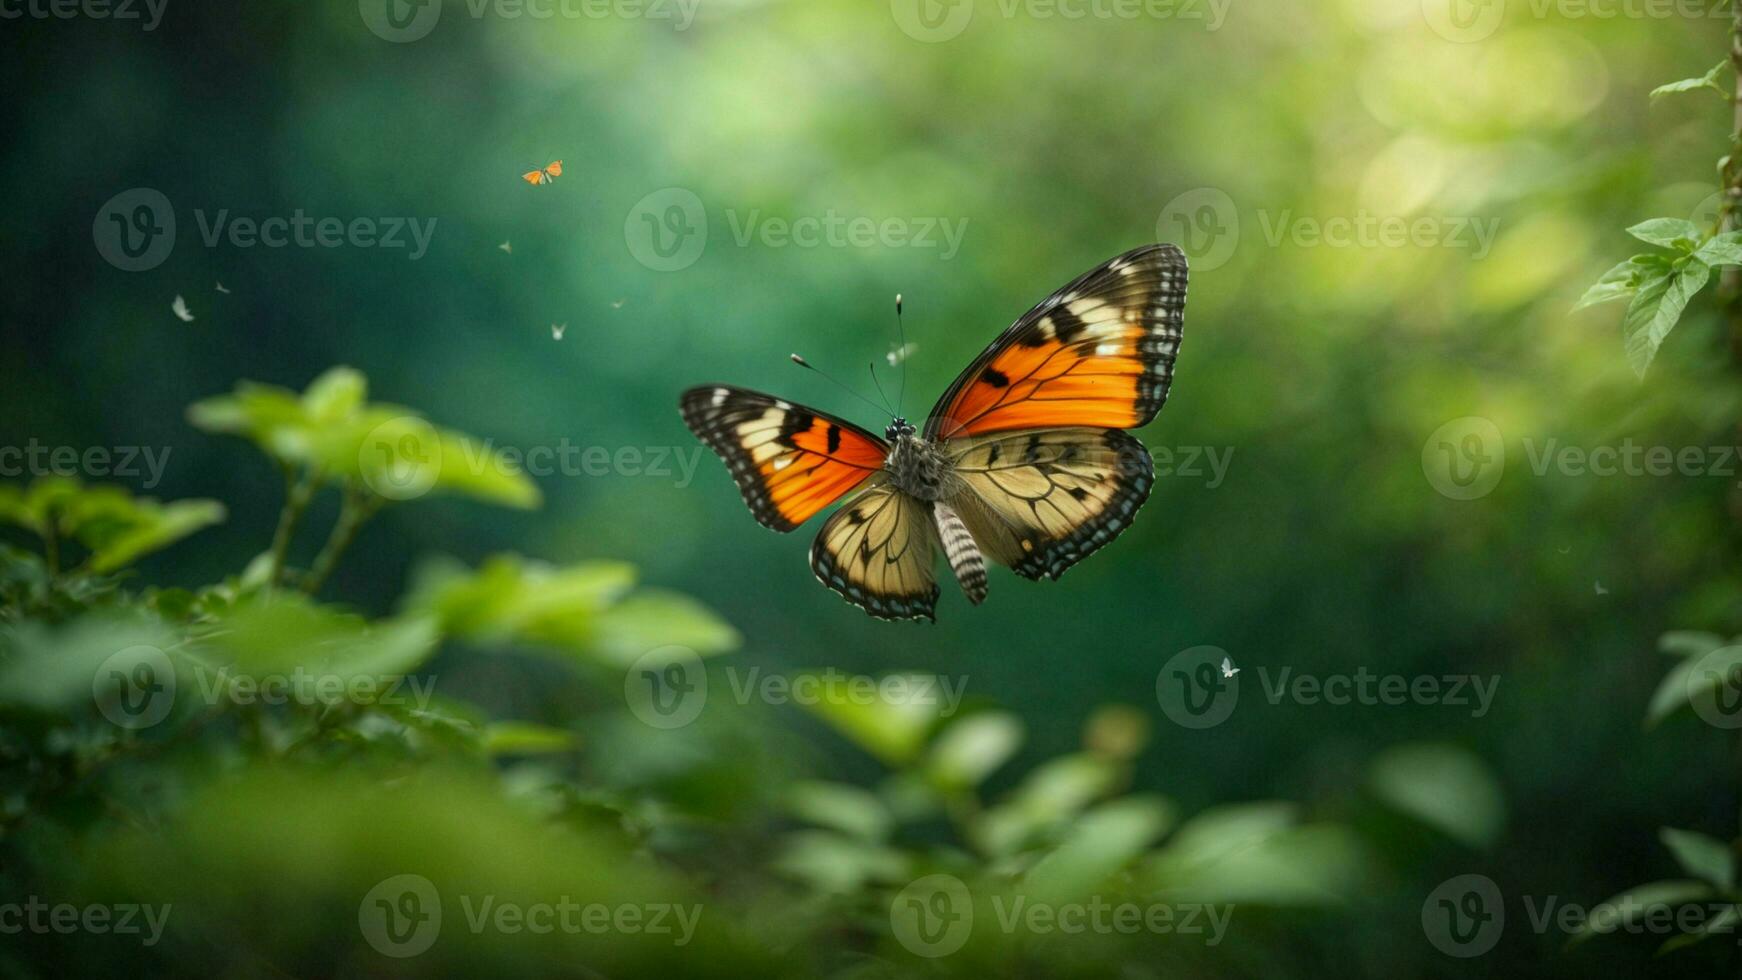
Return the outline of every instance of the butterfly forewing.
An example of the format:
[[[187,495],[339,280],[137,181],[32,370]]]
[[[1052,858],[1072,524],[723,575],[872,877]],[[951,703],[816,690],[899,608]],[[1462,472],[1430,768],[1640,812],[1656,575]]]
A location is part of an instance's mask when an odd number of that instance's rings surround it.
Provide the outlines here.
[[[724,460],[758,522],[779,531],[790,531],[880,471],[889,450],[883,441],[862,428],[835,417],[750,390],[726,386],[702,386],[685,391],[680,401],[680,411],[688,427]]]
[[[1165,401],[1180,342],[1187,277],[1186,257],[1173,245],[1149,245],[1115,257],[1052,294],[1006,329],[950,386],[927,422],[926,435],[940,439],[1004,431],[1071,426],[1126,429],[1151,421]]]
[[[811,566],[820,582],[875,617],[883,619],[935,619],[935,604],[939,593],[934,574],[936,532],[928,506],[884,483],[868,489],[851,500],[825,522],[811,548]]]

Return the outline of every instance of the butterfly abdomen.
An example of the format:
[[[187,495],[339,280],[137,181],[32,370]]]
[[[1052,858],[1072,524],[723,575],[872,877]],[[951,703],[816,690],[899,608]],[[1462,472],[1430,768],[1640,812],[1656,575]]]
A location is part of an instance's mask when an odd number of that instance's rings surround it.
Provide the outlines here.
[[[987,578],[984,558],[978,546],[960,516],[944,502],[938,501],[933,506],[934,517],[945,554],[955,576],[970,602],[978,606],[987,596]]]

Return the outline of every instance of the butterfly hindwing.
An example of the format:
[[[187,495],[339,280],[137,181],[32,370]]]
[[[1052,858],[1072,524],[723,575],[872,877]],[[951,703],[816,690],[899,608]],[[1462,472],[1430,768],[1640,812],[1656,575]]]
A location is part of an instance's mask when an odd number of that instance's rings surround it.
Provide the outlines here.
[[[687,426],[725,461],[757,521],[777,531],[790,531],[882,469],[889,447],[874,435],[844,420],[757,392],[730,386],[713,385],[689,389],[680,398],[680,410]]]
[[[1127,528],[1154,485],[1153,463],[1142,442],[1120,430],[1071,427],[961,438],[947,444],[962,488],[952,502],[983,553],[1029,579],[1058,578],[1067,568],[1099,549]]]
[[[1053,293],[1009,327],[957,378],[938,403],[926,425],[927,438],[945,439],[996,432],[1066,426],[1125,429],[1149,423],[1165,402],[1181,337],[1187,277],[1187,260],[1177,247],[1158,243],[1130,251],[1103,264]]]
[[[851,500],[825,522],[811,548],[811,567],[821,583],[879,619],[935,619],[935,606],[939,591],[934,574],[937,535],[928,506],[888,484],[877,484]]]

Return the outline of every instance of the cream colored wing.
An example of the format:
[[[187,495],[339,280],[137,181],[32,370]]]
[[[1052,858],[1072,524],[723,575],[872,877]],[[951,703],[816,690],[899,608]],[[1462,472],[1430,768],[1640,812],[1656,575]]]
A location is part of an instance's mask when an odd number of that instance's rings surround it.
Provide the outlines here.
[[[945,444],[963,487],[950,501],[986,555],[1029,579],[1058,578],[1065,570],[1106,544],[1128,527],[1153,486],[1153,462],[1141,442],[1120,430],[1070,427],[954,439]]]
[[[821,583],[879,619],[935,619],[935,604],[939,594],[933,570],[938,536],[927,506],[886,484],[878,484],[852,499],[826,521],[811,548],[811,567]]]

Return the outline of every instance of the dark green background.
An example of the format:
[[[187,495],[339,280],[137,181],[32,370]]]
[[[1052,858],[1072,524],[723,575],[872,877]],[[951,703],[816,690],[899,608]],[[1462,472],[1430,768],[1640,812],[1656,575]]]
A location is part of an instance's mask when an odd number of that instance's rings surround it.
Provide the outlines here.
[[[1050,290],[1112,254],[1180,231],[1165,209],[1180,193],[1214,187],[1235,204],[1240,235],[1227,263],[1194,270],[1175,385],[1145,444],[1233,451],[1226,482],[1163,476],[1132,532],[1056,584],[994,574],[988,603],[971,609],[946,581],[936,626],[874,622],[814,583],[804,558],[812,527],[781,537],[755,526],[718,461],[706,455],[692,482],[630,475],[542,477],[545,507],[525,514],[447,498],[389,510],[368,528],[329,591],[369,613],[387,613],[419,557],[517,550],[553,561],[616,557],[716,608],[746,636],[739,667],[944,672],[1026,721],[1025,764],[1071,749],[1094,706],[1128,702],[1157,723],[1136,782],[1194,809],[1275,796],[1361,822],[1363,767],[1383,748],[1417,739],[1455,743],[1485,760],[1503,786],[1508,820],[1490,850],[1472,850],[1386,825],[1395,860],[1360,910],[1269,937],[1268,969],[1321,959],[1371,975],[1584,974],[1610,956],[1640,970],[1723,962],[1720,955],[1651,966],[1652,938],[1611,937],[1563,954],[1560,937],[1511,928],[1499,950],[1469,964],[1442,957],[1420,935],[1420,899],[1444,877],[1479,870],[1518,894],[1594,903],[1638,882],[1678,874],[1655,834],[1665,824],[1731,837],[1736,822],[1732,738],[1685,716],[1644,732],[1645,703],[1669,664],[1653,647],[1665,629],[1736,629],[1736,477],[1535,476],[1525,444],[1730,446],[1741,405],[1710,301],[1697,303],[1642,384],[1623,361],[1615,306],[1567,314],[1586,284],[1629,251],[1624,225],[1701,208],[1726,141],[1728,109],[1706,92],[1650,104],[1653,85],[1701,72],[1727,49],[1727,19],[1540,18],[1517,2],[1491,38],[1448,42],[1408,0],[1232,4],[1218,30],[1199,20],[1005,18],[986,0],[960,37],[926,44],[902,32],[887,3],[703,2],[696,22],[478,17],[452,2],[429,37],[398,45],[372,35],[352,3],[170,4],[160,28],[86,19],[0,21],[5,233],[0,239],[0,444],[173,447],[158,497],[219,497],[232,508],[227,523],[145,563],[145,581],[193,586],[236,570],[263,547],[279,505],[279,479],[261,458],[187,425],[183,407],[247,378],[299,388],[334,363],[365,371],[372,394],[506,446],[695,447],[675,412],[681,388],[725,380],[809,403],[880,429],[885,419],[785,360],[794,349],[854,383],[893,343],[892,294],[907,296],[909,414],[916,416],[995,332]],[[1286,667],[1302,674],[1498,675],[1495,709],[1267,704],[1256,674]],[[436,219],[428,255],[367,248],[205,247],[193,211],[264,217],[302,211],[317,216]],[[729,221],[763,214],[967,220],[959,255],[912,247],[741,247]],[[1268,242],[1276,220],[1367,215],[1499,221],[1494,249]],[[1175,727],[1156,706],[1156,671],[1180,649],[1222,646],[1252,678],[1231,721],[1204,732]],[[153,187],[173,201],[181,228],[173,255],[148,273],[117,271],[94,248],[91,221],[110,196]],[[1423,476],[1422,445],[1441,423],[1473,414],[1504,433],[1508,468],[1496,491],[1474,502],[1447,499]],[[706,251],[687,269],[656,272],[632,257],[624,231],[644,195],[674,185],[698,195],[710,221]],[[773,713],[767,751],[798,769],[864,782],[878,766],[791,710]],[[560,157],[566,173],[550,187],[527,187],[518,173]],[[170,315],[174,295],[187,296],[195,323]]]

